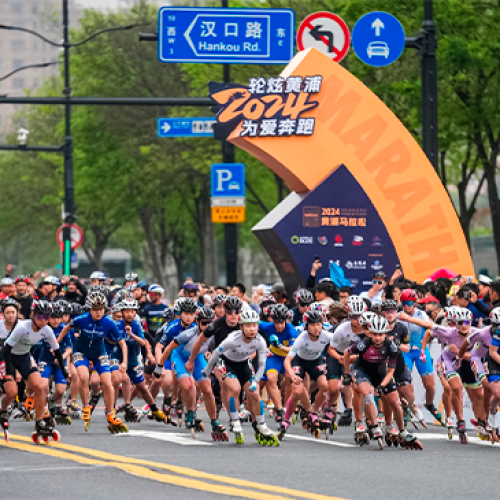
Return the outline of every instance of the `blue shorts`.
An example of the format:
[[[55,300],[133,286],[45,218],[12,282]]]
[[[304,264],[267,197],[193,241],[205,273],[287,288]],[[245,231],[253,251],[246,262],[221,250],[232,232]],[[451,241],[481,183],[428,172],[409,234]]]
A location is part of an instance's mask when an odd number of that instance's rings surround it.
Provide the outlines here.
[[[173,370],[179,380],[186,377],[190,375],[185,368],[185,364],[189,358],[184,356],[176,350],[174,350],[171,355],[171,359],[173,367]],[[198,382],[208,379],[201,373],[207,365],[204,354],[200,353],[196,356],[193,371],[193,377],[196,382]]]
[[[273,355],[268,357],[267,357],[265,370],[266,376],[268,372],[273,371],[277,372],[279,374],[285,374],[284,363],[285,358],[280,356]]]
[[[168,370],[172,370],[172,363],[171,359],[167,359],[164,364],[163,367],[163,369]],[[172,359],[172,354],[171,357]]]
[[[409,353],[403,352],[404,359],[410,371],[414,370],[413,369],[414,363],[420,376],[427,376],[433,374],[433,361],[431,357],[430,352],[427,346],[424,352],[425,352],[426,359],[426,363],[423,363],[420,359],[421,349],[410,350]]]
[[[119,370],[121,362],[120,361],[120,360],[114,357],[110,357],[109,359],[110,371],[113,372]]]
[[[136,386],[145,381],[143,373],[143,368],[141,364],[139,363],[133,363],[131,366],[130,362],[127,369],[127,374],[132,384]]]
[[[488,380],[490,383],[499,382],[500,380],[500,375],[490,375],[488,376]]]
[[[90,360],[93,364],[93,369],[96,370],[99,375],[110,372],[110,362],[107,354],[103,354],[96,359],[88,359],[82,352],[78,352],[73,354],[73,359],[75,368],[78,368],[80,366],[85,366],[88,370]]]
[[[38,365],[39,370],[42,378],[46,379],[50,379],[52,375],[55,383],[56,384],[62,384],[67,385],[67,379],[63,375],[62,371],[59,366],[41,361]]]

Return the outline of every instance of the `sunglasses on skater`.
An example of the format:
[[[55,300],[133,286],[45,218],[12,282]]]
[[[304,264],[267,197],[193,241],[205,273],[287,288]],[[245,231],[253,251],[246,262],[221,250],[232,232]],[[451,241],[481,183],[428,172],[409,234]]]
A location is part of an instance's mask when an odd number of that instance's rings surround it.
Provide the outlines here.
[[[383,285],[381,284],[385,284],[385,281],[379,280],[374,279],[372,283],[376,285],[378,284]]]
[[[472,323],[471,322],[470,320],[460,320],[462,321],[458,321],[457,324],[459,326],[468,326]]]
[[[358,320],[361,316],[362,315],[354,314],[349,314],[349,319]]]
[[[402,301],[402,305],[404,306],[408,306],[410,307],[414,305],[414,301]]]
[[[35,315],[35,317],[36,319],[42,321],[40,320],[44,320],[48,321],[49,319],[49,315],[42,315],[39,314]]]
[[[201,325],[204,326],[210,325],[211,323],[211,321],[201,321]]]

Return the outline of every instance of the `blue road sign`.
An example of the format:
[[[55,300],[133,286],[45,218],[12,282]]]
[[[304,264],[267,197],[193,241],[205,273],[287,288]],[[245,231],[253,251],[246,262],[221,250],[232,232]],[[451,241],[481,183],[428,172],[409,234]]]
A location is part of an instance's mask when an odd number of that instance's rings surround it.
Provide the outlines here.
[[[356,23],[352,31],[351,42],[354,51],[360,60],[368,65],[376,67],[381,67],[389,65],[396,61],[403,52],[405,45],[405,35],[403,27],[398,19],[392,15],[385,12],[371,12],[360,18]]]
[[[218,197],[225,198],[245,197],[245,165],[238,163],[227,163],[225,164],[212,164],[211,169],[211,195],[213,199]]]
[[[213,126],[217,120],[215,118],[199,117],[195,118],[160,118],[157,120],[158,128],[158,137],[165,137],[169,138],[178,137],[214,137]]]
[[[159,12],[159,26],[158,57],[161,62],[270,64],[287,64],[294,55],[294,43],[295,13],[289,9],[255,9],[162,7]]]

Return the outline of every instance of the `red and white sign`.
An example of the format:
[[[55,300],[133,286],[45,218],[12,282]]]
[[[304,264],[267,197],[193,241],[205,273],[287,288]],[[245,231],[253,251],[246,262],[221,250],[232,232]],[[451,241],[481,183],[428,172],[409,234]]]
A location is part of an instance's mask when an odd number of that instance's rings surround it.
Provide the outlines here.
[[[63,227],[70,226],[71,230],[71,250],[74,250],[80,246],[83,240],[83,233],[81,228],[76,224],[65,224],[62,226],[60,226],[57,232],[57,239],[60,245],[62,252],[64,248],[63,235]]]
[[[340,62],[346,55],[348,51],[350,43],[350,37],[349,28],[342,18],[330,12],[317,12],[305,18],[300,25],[297,34],[297,45],[300,51],[310,48],[314,48],[320,51],[335,61]]]

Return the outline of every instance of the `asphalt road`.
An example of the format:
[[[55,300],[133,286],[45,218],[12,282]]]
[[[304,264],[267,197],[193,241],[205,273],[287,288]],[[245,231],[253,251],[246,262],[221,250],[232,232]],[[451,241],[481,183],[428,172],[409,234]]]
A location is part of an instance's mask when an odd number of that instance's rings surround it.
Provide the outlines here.
[[[496,477],[499,446],[479,441],[470,430],[468,445],[460,445],[456,437],[450,442],[442,429],[433,428],[417,433],[424,447],[422,452],[388,448],[380,451],[375,443],[362,447],[353,444],[353,428],[340,428],[329,440],[312,438],[298,425],[293,426],[280,447],[262,447],[255,441],[250,424],[244,424],[245,445],[236,445],[233,439],[227,443],[213,443],[208,431],[198,435],[194,441],[184,427],[180,429],[147,420],[131,425],[129,435],[113,435],[108,432],[102,409],[96,409],[89,433],[84,433],[83,421],[76,421],[70,426],[58,426],[62,436],[61,443],[34,445],[30,438],[34,423],[11,420],[11,441],[7,444],[0,440],[0,500],[21,500],[29,496],[42,500],[52,500],[62,495],[73,500],[104,499],[135,500],[141,498],[157,498],[167,495],[180,499],[213,499],[222,497],[266,499],[300,498],[318,500],[327,498],[357,500],[427,500],[432,497],[442,500],[453,500],[469,498],[497,498],[497,482],[489,479]],[[269,418],[269,423],[274,429],[277,425]],[[227,416],[221,419],[227,426]],[[199,413],[208,422],[204,412]],[[480,471],[480,476],[470,470]]]

